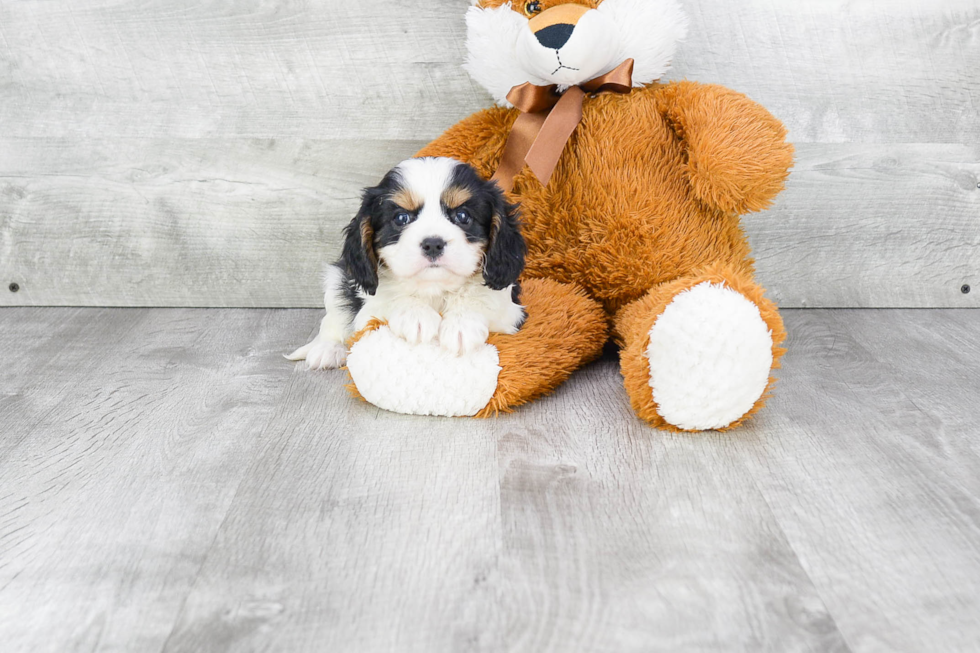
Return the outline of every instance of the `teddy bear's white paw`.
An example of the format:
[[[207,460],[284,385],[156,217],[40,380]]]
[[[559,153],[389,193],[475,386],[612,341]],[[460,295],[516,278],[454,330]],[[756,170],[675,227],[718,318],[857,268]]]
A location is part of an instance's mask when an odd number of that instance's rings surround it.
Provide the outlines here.
[[[676,296],[657,319],[649,334],[650,338],[646,353],[650,363],[650,385],[659,414],[669,423],[682,429],[705,430],[725,427],[737,420],[750,410],[766,389],[773,360],[771,331],[763,320],[757,306],[741,294],[723,285],[704,282]]]
[[[305,360],[309,369],[319,369],[338,368],[344,365],[347,355],[347,348],[343,343],[317,338],[286,356],[287,359],[295,361]]]
[[[395,310],[388,319],[388,326],[393,333],[411,344],[429,343],[437,337],[442,318],[439,313],[431,307],[422,305]]]
[[[439,343],[442,348],[455,356],[460,356],[471,352],[485,344],[489,335],[488,325],[479,319],[471,318],[464,316],[448,316],[442,320],[439,332]]]
[[[413,345],[394,335],[390,329],[383,326],[366,334],[353,344],[347,362],[351,377],[359,393],[369,402],[384,409],[396,412],[420,415],[465,416],[474,415],[487,405],[496,390],[499,371],[498,352],[494,346],[486,344],[463,356],[453,356],[435,342]]]

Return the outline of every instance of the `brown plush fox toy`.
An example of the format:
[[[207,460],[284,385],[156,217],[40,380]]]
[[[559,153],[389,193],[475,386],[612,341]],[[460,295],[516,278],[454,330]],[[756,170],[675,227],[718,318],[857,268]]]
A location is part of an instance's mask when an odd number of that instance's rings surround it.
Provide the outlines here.
[[[482,0],[467,11],[467,70],[500,105],[466,118],[419,152],[418,156],[452,157],[495,179],[519,205],[528,252],[520,297],[528,318],[516,335],[491,334],[484,350],[456,357],[391,337],[382,323],[374,322],[353,339],[347,365],[359,394],[381,407],[407,413],[484,416],[507,410],[553,390],[577,368],[599,355],[610,335],[618,342],[625,389],[638,416],[655,426],[683,430],[726,429],[742,422],[764,405],[786,333],[776,308],[753,278],[753,262],[738,216],[766,208],[782,188],[794,156],[783,125],[759,105],[727,88],[688,82],[659,83],[686,31],[686,20],[675,0],[531,0],[525,3]]]

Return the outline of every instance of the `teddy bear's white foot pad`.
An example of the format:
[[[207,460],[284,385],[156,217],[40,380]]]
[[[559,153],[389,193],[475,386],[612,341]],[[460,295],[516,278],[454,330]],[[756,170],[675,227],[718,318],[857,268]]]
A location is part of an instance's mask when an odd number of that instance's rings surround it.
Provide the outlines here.
[[[359,393],[369,402],[383,409],[406,414],[447,416],[472,416],[485,407],[495,392],[500,369],[497,349],[491,345],[486,344],[462,356],[455,356],[434,342],[413,345],[394,335],[385,325],[360,338],[351,348],[347,358],[347,367]]]
[[[739,293],[723,285],[705,282],[677,295],[658,318],[651,329],[647,353],[650,364],[650,385],[659,414],[669,423],[682,429],[707,430],[728,426],[750,410],[766,389],[773,360],[771,331],[763,320],[756,305]]]

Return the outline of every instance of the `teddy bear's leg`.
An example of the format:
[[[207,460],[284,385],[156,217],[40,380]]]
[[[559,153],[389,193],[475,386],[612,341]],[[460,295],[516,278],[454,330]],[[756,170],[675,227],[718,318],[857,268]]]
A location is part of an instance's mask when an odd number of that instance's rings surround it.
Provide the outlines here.
[[[749,272],[719,264],[695,274],[658,285],[617,313],[614,326],[617,339],[622,346],[621,367],[625,386],[636,414],[654,426],[674,430],[695,431],[734,428],[762,407],[774,382],[771,374],[784,350],[779,346],[785,338],[785,331],[776,306],[764,297],[762,288],[754,282]]]
[[[608,336],[607,318],[600,304],[589,298],[581,288],[545,279],[530,279],[522,282],[521,303],[526,307],[527,319],[517,334],[491,334],[485,346],[462,356],[454,356],[435,343],[412,345],[393,335],[383,323],[374,321],[354,337],[347,360],[352,392],[379,407],[397,412],[428,415],[458,416],[473,415],[484,417],[507,411],[553,390],[577,368],[599,355]]]

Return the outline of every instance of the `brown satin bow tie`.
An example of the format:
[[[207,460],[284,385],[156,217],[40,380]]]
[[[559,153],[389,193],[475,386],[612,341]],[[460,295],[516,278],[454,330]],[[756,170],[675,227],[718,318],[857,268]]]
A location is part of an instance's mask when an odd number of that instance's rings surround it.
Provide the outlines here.
[[[512,190],[515,177],[526,163],[541,183],[546,187],[568,139],[582,119],[582,106],[586,93],[596,94],[606,92],[628,94],[632,88],[633,59],[628,59],[610,72],[568,89],[560,96],[556,91],[557,86],[536,86],[528,82],[512,88],[506,98],[522,112],[516,120],[506,141],[501,161],[492,178],[505,191]]]

